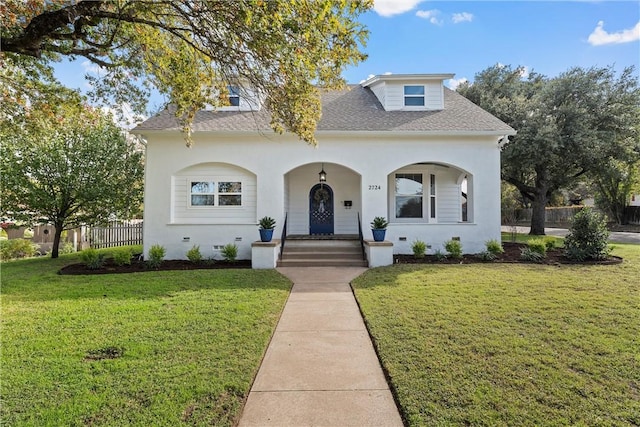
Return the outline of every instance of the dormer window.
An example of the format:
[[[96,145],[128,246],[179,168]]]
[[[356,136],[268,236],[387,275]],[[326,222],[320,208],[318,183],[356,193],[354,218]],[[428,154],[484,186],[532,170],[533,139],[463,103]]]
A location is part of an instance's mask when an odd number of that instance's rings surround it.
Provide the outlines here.
[[[404,106],[417,107],[425,107],[425,87],[422,85],[404,85]]]
[[[228,88],[229,95],[228,97],[229,105],[231,106],[238,107],[240,104],[240,90],[238,86],[233,86],[229,85]]]

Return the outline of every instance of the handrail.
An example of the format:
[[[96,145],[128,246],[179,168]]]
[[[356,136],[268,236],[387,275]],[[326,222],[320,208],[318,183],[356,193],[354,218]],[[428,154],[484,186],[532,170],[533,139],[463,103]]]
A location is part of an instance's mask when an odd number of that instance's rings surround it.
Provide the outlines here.
[[[281,259],[282,259],[287,235],[286,229],[287,231],[287,225],[288,213],[285,213],[285,217],[281,237],[280,258]]]
[[[359,212],[357,213],[358,225],[359,240],[360,242],[363,259],[365,262],[366,260],[366,253],[364,243],[364,239],[362,229],[361,221]]]

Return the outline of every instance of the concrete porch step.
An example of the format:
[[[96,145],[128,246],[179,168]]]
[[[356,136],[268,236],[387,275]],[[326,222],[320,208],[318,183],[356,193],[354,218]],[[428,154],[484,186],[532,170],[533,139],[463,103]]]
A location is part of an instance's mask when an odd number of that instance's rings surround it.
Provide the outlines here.
[[[297,239],[291,240],[286,239],[284,250],[281,258],[277,264],[280,267],[334,266],[336,267],[347,266],[368,267],[367,261],[363,259],[361,246],[359,241],[351,239],[333,240],[320,240],[316,239],[310,240]]]

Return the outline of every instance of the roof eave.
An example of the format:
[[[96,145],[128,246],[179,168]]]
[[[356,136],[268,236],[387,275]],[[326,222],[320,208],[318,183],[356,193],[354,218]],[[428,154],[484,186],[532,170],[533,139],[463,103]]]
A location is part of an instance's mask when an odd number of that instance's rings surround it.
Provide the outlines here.
[[[455,73],[439,73],[437,74],[391,74],[377,75],[373,76],[361,83],[361,86],[366,87],[370,85],[379,81],[390,81],[407,80],[412,81],[435,80],[447,80],[453,78],[455,75]]]

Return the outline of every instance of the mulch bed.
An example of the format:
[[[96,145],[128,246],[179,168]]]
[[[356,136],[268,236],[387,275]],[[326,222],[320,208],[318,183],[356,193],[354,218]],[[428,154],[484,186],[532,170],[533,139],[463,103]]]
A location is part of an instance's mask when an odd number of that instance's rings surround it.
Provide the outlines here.
[[[153,271],[188,270],[205,269],[219,269],[240,268],[242,269],[251,268],[251,260],[238,260],[233,262],[229,262],[221,260],[212,262],[210,261],[199,263],[193,263],[187,260],[164,260],[158,268],[149,268],[143,261],[135,260],[129,265],[123,265],[121,266],[115,265],[112,259],[107,259],[102,267],[98,269],[88,269],[84,263],[69,264],[57,272],[62,275],[83,275],[106,274],[131,273]]]
[[[394,263],[403,264],[461,264],[484,263],[533,263],[521,259],[521,249],[526,248],[527,244],[506,242],[503,243],[504,253],[500,255],[493,261],[485,261],[479,255],[471,254],[463,255],[462,259],[440,258],[433,255],[427,255],[423,258],[416,258],[412,255],[394,255]],[[547,256],[540,264],[554,265],[563,264],[600,265],[610,265],[622,263],[623,259],[616,256],[610,256],[606,259],[602,260],[588,260],[581,262],[572,261],[565,256],[563,248],[556,248],[547,251]]]

